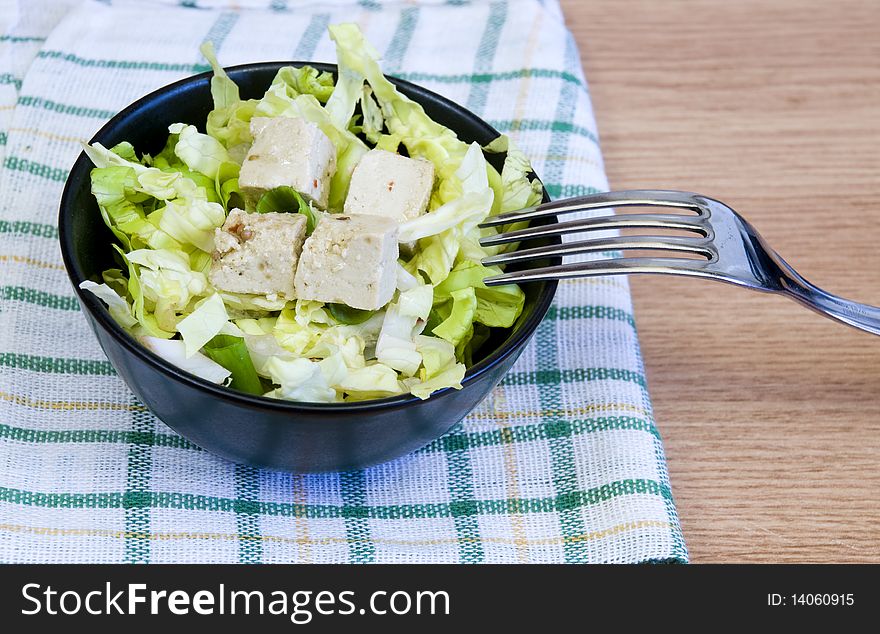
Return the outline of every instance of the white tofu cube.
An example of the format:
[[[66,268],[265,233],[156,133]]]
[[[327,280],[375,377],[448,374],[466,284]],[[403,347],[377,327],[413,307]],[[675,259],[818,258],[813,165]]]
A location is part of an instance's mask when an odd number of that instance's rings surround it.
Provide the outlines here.
[[[329,139],[316,125],[301,118],[279,117],[254,117],[249,125],[255,140],[244,159],[239,176],[239,186],[249,204],[255,205],[266,191],[282,186],[291,187],[319,207],[325,210],[328,203],[330,180],[336,168],[336,148]]]
[[[367,215],[331,214],[322,217],[312,235],[305,242],[295,278],[297,298],[332,303],[341,303],[357,309],[377,310],[389,302],[395,290],[398,252],[398,225],[396,221],[386,218]]]
[[[264,295],[276,294],[291,299],[296,297],[294,281],[295,273],[305,237],[307,218],[301,213],[247,213],[239,209],[232,209],[223,226],[215,230],[215,244],[214,259],[209,274],[209,280],[215,288],[224,292]]]
[[[434,167],[431,162],[423,159],[412,159],[387,151],[375,149],[365,154],[354,169],[344,208],[345,214],[369,214],[389,217],[401,223],[417,217],[425,212],[432,192],[434,175]]]

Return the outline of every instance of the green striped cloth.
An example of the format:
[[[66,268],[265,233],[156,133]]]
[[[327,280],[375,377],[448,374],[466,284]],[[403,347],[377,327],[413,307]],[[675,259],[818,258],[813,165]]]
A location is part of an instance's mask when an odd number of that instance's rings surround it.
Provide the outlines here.
[[[549,315],[509,376],[476,410],[444,437],[411,455],[364,471],[300,476],[232,464],[199,449],[156,420],[131,394],[104,357],[77,306],[60,259],[55,221],[63,181],[81,146],[108,118],[144,93],[207,68],[197,49],[204,40],[212,40],[224,65],[278,59],[333,61],[334,51],[325,29],[333,22],[356,21],[383,55],[386,72],[420,83],[466,106],[512,137],[529,156],[553,197],[581,194],[607,188],[589,96],[575,45],[555,0],[359,2],[127,2],[0,0],[0,502],[0,562],[611,562],[686,561],[687,556],[669,486],[662,444],[652,417],[627,284],[623,277],[563,283]]]

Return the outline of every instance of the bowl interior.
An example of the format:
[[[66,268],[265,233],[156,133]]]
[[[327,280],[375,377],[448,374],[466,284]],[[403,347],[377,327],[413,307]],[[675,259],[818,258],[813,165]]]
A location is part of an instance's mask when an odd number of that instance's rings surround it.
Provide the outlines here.
[[[120,338],[129,342],[128,347],[179,378],[180,372],[138,344],[112,320],[102,303],[90,293],[79,291],[79,283],[85,279],[100,280],[101,271],[118,266],[110,245],[116,240],[104,223],[90,188],[89,174],[92,166],[83,153],[76,162],[66,185],[59,220],[63,255],[69,274],[84,307]],[[167,140],[169,124],[180,122],[191,123],[203,131],[208,114],[213,108],[210,92],[210,74],[206,73],[176,82],[145,97],[123,110],[99,131],[92,140],[109,147],[123,141],[129,141],[139,153],[159,153]],[[511,330],[493,328],[490,336],[474,357],[474,365],[469,368],[464,382],[524,342],[547,312],[556,289],[556,282],[535,282],[523,286],[526,297],[523,313]],[[500,134],[493,128],[465,109],[432,92],[403,80],[390,78],[403,93],[422,104],[427,114],[436,121],[455,131],[462,141],[487,144]],[[261,98],[280,67],[288,65],[301,66],[302,62],[272,62],[229,67],[226,72],[238,84],[242,99]],[[503,163],[503,155],[488,155],[487,160],[500,170]],[[405,395],[368,402],[398,402],[415,398]],[[321,70],[336,72],[335,64],[307,63]],[[191,375],[186,375],[190,381],[215,390],[216,386]],[[557,259],[531,262],[529,268],[559,263]],[[558,238],[552,241],[532,242],[530,246],[560,242]],[[277,400],[247,395],[264,401]],[[549,217],[540,224],[554,220]],[[550,200],[545,191],[544,200]]]

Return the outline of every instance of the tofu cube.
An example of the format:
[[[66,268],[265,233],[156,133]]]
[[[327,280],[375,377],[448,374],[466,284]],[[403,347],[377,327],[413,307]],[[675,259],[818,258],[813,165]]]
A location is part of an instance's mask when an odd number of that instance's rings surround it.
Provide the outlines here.
[[[296,297],[294,279],[306,232],[307,218],[301,213],[247,213],[239,209],[232,209],[223,226],[215,230],[215,248],[212,265],[208,277],[214,287],[224,292],[264,295],[276,294],[291,299]]]
[[[357,309],[377,310],[389,302],[395,290],[398,252],[398,223],[388,218],[365,215],[332,214],[323,216],[312,234],[305,242],[295,277],[297,298],[332,303],[341,303]]]
[[[433,187],[434,167],[431,162],[423,159],[412,159],[387,151],[374,149],[365,154],[354,169],[344,208],[345,214],[369,214],[389,217],[401,223],[417,217],[426,211]]]
[[[336,150],[329,138],[314,124],[298,117],[253,117],[250,126],[254,141],[243,162],[239,177],[239,186],[249,205],[255,205],[266,191],[282,186],[290,186],[321,209],[326,209],[328,203],[330,180],[336,168]]]

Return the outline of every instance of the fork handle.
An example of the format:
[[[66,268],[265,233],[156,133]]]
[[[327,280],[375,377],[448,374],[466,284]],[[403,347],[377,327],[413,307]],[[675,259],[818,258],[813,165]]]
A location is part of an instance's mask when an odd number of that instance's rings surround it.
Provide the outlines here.
[[[797,273],[788,264],[783,263],[779,283],[781,288],[780,292],[820,314],[859,329],[880,336],[880,308],[848,300],[827,292],[807,281]]]

